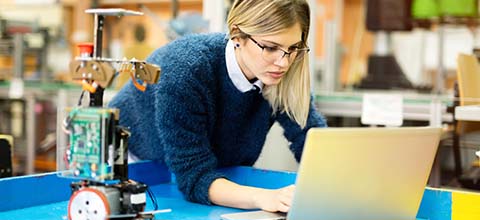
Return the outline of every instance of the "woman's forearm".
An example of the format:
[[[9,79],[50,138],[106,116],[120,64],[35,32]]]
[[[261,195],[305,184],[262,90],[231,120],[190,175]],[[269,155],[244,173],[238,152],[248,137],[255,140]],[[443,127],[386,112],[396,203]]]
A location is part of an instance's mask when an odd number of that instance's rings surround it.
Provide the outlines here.
[[[293,185],[278,189],[273,190],[240,185],[223,178],[220,178],[213,181],[209,189],[209,197],[212,203],[219,205],[244,209],[261,209],[267,211],[275,212],[279,211],[283,212],[287,212],[290,207],[295,187]]]
[[[209,191],[209,196],[212,203],[219,205],[238,208],[245,209],[251,209],[260,208],[255,201],[255,195],[263,193],[264,189],[240,185],[230,181],[226,179],[221,178],[215,180],[211,185]]]

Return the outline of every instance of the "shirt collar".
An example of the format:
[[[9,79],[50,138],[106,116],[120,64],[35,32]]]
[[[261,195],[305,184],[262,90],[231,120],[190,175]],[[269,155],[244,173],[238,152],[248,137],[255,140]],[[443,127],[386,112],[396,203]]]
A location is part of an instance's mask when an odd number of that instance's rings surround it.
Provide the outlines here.
[[[248,91],[253,90],[259,89],[259,93],[261,93],[264,85],[261,81],[257,79],[254,83],[250,83],[246,77],[241,70],[236,58],[235,54],[234,47],[232,40],[229,40],[226,46],[225,52],[225,56],[228,74],[234,85],[238,90],[244,93]]]

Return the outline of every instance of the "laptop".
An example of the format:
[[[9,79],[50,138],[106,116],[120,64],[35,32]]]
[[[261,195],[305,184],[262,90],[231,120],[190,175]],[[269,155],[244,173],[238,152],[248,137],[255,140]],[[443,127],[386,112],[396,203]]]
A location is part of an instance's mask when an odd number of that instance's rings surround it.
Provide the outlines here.
[[[328,220],[415,220],[423,194],[437,150],[441,134],[441,128],[423,127],[400,127],[398,128],[312,128],[307,134],[303,153],[296,180],[296,191],[289,212],[286,216],[289,220],[303,220],[307,219]],[[251,212],[233,213],[221,215],[221,219],[286,219],[284,214],[255,211]]]

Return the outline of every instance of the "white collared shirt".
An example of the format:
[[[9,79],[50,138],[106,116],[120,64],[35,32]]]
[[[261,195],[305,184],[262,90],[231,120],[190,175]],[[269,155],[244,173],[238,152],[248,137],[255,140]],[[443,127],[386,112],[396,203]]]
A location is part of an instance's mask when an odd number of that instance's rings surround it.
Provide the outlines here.
[[[228,74],[233,83],[238,90],[244,93],[248,91],[257,89],[258,88],[260,93],[261,93],[264,85],[261,81],[257,79],[254,83],[250,83],[248,79],[246,77],[241,70],[236,58],[235,53],[234,45],[232,40],[229,40],[226,46],[225,52],[225,56],[227,69]]]

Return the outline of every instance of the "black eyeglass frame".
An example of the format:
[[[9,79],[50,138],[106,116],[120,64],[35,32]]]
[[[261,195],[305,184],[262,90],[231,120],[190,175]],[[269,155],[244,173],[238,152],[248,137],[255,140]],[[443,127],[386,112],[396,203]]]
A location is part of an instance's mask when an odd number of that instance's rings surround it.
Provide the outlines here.
[[[289,62],[295,62],[301,59],[300,58],[296,58],[298,57],[298,53],[292,60],[290,55],[295,52],[304,51],[304,53],[308,53],[310,50],[311,49],[307,47],[303,48],[296,48],[295,51],[288,52],[284,50],[279,47],[274,48],[277,49],[283,52],[283,55],[278,58],[277,59],[277,60],[282,59],[287,55],[288,55],[288,58]],[[248,39],[249,39],[253,42],[260,48],[262,49],[262,53],[268,46],[264,46],[259,43],[254,39],[253,39],[251,35],[247,34],[244,33]],[[304,56],[303,54],[302,57]],[[276,61],[275,59],[274,61]]]

